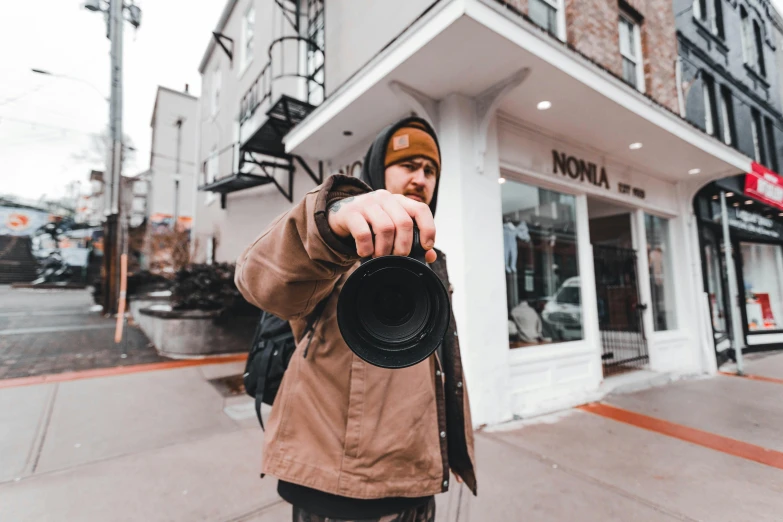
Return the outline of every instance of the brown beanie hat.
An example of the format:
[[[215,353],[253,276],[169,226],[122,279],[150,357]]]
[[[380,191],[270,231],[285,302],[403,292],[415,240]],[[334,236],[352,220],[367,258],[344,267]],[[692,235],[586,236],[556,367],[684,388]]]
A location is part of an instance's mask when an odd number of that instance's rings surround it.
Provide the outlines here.
[[[413,121],[409,126],[403,127],[397,130],[390,139],[387,146],[385,161],[385,167],[387,167],[415,157],[424,157],[429,159],[435,163],[438,174],[440,171],[440,159],[438,146],[433,137],[426,131],[424,127]]]

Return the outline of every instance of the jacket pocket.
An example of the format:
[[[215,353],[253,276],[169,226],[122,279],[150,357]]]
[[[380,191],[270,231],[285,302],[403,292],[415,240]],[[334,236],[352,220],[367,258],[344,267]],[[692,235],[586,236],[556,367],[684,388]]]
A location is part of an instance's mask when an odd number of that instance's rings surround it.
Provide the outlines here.
[[[364,361],[355,355],[353,355],[350,378],[350,386],[348,406],[346,426],[345,445],[345,453],[347,457],[356,458],[359,456],[359,450],[362,432],[362,423],[364,414],[365,398],[366,374],[366,367]]]

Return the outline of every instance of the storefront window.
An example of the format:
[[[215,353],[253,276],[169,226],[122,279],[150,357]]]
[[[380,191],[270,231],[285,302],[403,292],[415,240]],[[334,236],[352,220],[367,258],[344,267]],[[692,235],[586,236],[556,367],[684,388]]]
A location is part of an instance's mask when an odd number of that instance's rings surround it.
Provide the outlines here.
[[[743,265],[742,269],[745,291],[745,305],[749,331],[779,330],[783,328],[783,250],[781,246],[775,245],[752,243],[741,243],[740,247]]]
[[[507,305],[510,348],[520,348],[548,343],[579,340],[583,338],[580,282],[578,264],[574,197],[516,182],[508,181],[501,187],[503,216],[504,262],[507,284]]]
[[[645,215],[645,221],[649,266],[649,273],[651,293],[653,325],[655,331],[669,330],[677,327],[674,301],[673,272],[671,265],[671,253],[669,233],[669,224],[668,220],[655,216]]]

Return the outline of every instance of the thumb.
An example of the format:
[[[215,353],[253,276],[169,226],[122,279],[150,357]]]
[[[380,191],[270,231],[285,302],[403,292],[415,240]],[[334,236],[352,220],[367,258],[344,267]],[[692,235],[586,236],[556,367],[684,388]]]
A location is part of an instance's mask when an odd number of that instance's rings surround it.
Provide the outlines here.
[[[437,253],[433,250],[427,250],[425,254],[425,259],[427,263],[434,263],[437,258]]]

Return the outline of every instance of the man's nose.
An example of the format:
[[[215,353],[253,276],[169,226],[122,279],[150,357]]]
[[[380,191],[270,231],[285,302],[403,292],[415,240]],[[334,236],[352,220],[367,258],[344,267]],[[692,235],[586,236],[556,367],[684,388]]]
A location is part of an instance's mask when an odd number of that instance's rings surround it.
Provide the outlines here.
[[[422,167],[413,172],[413,176],[412,181],[417,184],[421,185],[425,184],[426,176],[425,171],[424,173],[424,168]]]

